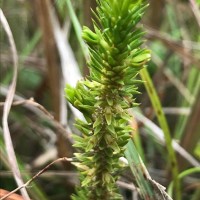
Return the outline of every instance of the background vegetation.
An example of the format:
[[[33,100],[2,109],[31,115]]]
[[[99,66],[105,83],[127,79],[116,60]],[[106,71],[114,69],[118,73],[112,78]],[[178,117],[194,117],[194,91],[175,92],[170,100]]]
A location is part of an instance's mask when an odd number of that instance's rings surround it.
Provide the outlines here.
[[[88,69],[86,63],[87,51],[80,37],[80,30],[77,23],[91,27],[91,14],[90,7],[94,9],[96,5],[94,0],[72,0],[72,8],[69,0],[59,0],[55,1],[43,0],[26,1],[22,0],[0,0],[0,6],[9,24],[14,38],[19,58],[19,65],[17,85],[14,100],[14,104],[11,109],[8,122],[16,155],[19,161],[22,175],[27,180],[52,161],[60,157],[72,157],[74,149],[72,147],[73,142],[70,138],[70,133],[79,133],[73,126],[74,118],[80,115],[65,102],[64,93],[65,82],[75,86],[77,80],[88,75]],[[196,166],[200,156],[200,67],[200,22],[199,1],[191,0],[150,0],[150,5],[143,19],[146,41],[145,45],[152,51],[152,59],[149,63],[148,69],[163,108],[170,130],[171,137],[180,144],[189,154],[194,159],[189,163],[180,153],[187,155],[176,147],[179,173]],[[167,187],[171,180],[171,170],[168,159],[166,148],[159,136],[159,120],[157,120],[155,111],[151,103],[150,98],[143,84],[139,84],[140,94],[136,96],[140,105],[138,109],[134,111],[134,118],[130,124],[137,130],[133,133],[137,149],[141,156],[153,179]],[[57,162],[35,180],[28,189],[32,199],[42,200],[47,199],[69,199],[69,195],[74,191],[74,185],[77,181],[75,169],[69,162]],[[0,76],[1,80],[0,91],[0,116],[3,116],[3,108],[13,74],[13,67],[12,56],[6,34],[1,25],[0,36]],[[12,175],[3,137],[3,131],[0,127],[0,148],[1,152],[0,179],[0,188],[10,191],[17,187]],[[200,198],[199,173],[194,173],[181,179],[181,192],[183,200],[196,200]],[[130,199],[137,193],[121,183],[130,183],[134,181],[128,168],[123,173],[119,184],[125,199]],[[75,11],[77,19],[75,17],[73,11]],[[35,101],[29,99],[33,97]]]

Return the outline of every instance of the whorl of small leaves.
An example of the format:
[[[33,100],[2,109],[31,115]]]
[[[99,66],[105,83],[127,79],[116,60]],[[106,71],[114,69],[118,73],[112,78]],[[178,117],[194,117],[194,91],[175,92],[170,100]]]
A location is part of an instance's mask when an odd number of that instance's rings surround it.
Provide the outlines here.
[[[75,155],[78,161],[74,163],[80,171],[81,186],[77,189],[77,193],[71,197],[75,200],[108,200],[121,199],[116,186],[117,175],[120,168],[119,157],[123,156],[126,145],[130,137],[131,127],[127,125],[130,117],[126,110],[135,105],[134,94],[138,93],[136,83],[139,82],[135,78],[139,71],[150,58],[150,54],[148,50],[139,48],[142,44],[141,37],[144,34],[140,28],[136,28],[136,24],[140,21],[146,6],[139,1],[129,0],[102,0],[98,2],[98,7],[94,14],[97,21],[93,21],[94,27],[94,32],[85,26],[83,29],[83,38],[88,45],[90,54],[90,60],[88,64],[90,71],[90,78],[78,82],[76,89],[66,85],[66,96],[73,106],[83,113],[86,121],[76,120],[76,126],[81,132],[83,136],[74,136],[75,142],[74,146],[80,150]]]

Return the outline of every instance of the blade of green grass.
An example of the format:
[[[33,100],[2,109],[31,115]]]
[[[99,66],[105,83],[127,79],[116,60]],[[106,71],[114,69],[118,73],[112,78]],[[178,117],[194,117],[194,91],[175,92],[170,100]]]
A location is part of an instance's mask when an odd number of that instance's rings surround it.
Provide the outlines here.
[[[127,159],[132,172],[140,189],[140,195],[141,195],[143,199],[147,200],[172,200],[170,196],[165,192],[165,188],[153,180],[151,178],[143,162],[138,153],[134,144],[132,140],[129,140],[128,145],[127,143],[126,148],[125,155]]]
[[[41,38],[42,34],[41,35],[41,31],[37,30],[34,34],[30,41],[28,43],[22,51],[21,54],[22,58],[21,60],[22,64],[23,62],[26,58],[26,56],[28,56],[33,50]]]
[[[170,165],[172,172],[174,183],[175,192],[174,192],[176,199],[177,200],[181,200],[180,184],[178,178],[178,168],[176,156],[174,150],[172,146],[172,137],[171,139],[169,128],[163,111],[162,108],[159,98],[157,94],[154,86],[152,81],[146,68],[144,68],[140,71],[140,75],[142,79],[144,82],[144,84],[149,96],[154,109],[160,125],[163,130],[166,143],[166,147],[169,155],[169,159]]]
[[[136,148],[144,163],[146,163],[144,151],[142,146],[141,139],[138,129],[136,131],[135,129],[133,136],[132,137],[135,144]]]
[[[87,61],[89,57],[89,52],[87,47],[82,38],[82,29],[79,22],[74,10],[72,4],[70,0],[65,0],[69,13],[74,29],[78,40],[82,50],[84,56]]]
[[[200,167],[193,167],[195,168],[191,168],[180,173],[178,177],[179,179],[180,180],[187,176],[188,176],[194,173],[200,173]],[[169,186],[168,189],[168,194],[172,195],[173,191],[174,181],[172,181]]]
[[[194,97],[194,99],[195,99],[197,95],[200,88],[200,74],[199,70],[194,67],[193,67],[189,73],[189,75],[187,81],[187,87],[190,92]],[[177,139],[181,139],[183,133],[188,119],[188,116],[180,116],[177,121],[177,123],[175,132],[174,137]],[[181,108],[182,107],[187,106],[191,108],[192,107],[194,102],[190,105],[185,101],[186,100],[181,98],[180,101]]]
[[[153,190],[151,186],[147,180],[144,176],[143,169],[142,161],[141,160],[134,144],[131,139],[126,146],[126,148],[125,155],[127,159],[131,170],[141,191],[141,195],[144,199],[148,196],[149,198],[153,200]]]

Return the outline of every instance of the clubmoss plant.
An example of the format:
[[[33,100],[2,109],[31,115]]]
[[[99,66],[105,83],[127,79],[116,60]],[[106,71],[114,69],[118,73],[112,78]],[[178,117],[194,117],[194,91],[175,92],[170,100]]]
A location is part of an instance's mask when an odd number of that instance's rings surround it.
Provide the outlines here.
[[[118,178],[118,174],[120,167],[119,158],[124,155],[125,146],[130,138],[131,127],[127,124],[130,119],[127,109],[136,105],[134,98],[134,94],[138,93],[136,76],[140,70],[150,58],[150,51],[140,47],[142,43],[141,37],[144,33],[136,25],[140,20],[146,7],[140,0],[102,0],[97,2],[98,6],[94,14],[97,21],[93,21],[94,27],[94,32],[85,26],[83,29],[83,38],[88,45],[90,54],[90,60],[88,64],[90,71],[90,76],[86,79],[78,82],[76,88],[67,85],[65,90],[67,99],[76,108],[83,113],[86,121],[76,120],[76,127],[82,132],[81,136],[74,135],[75,142],[74,146],[78,148],[79,152],[75,154],[77,161],[73,163],[78,167],[80,173],[80,178],[81,184],[76,194],[72,196],[72,200],[103,200],[122,199],[116,186],[116,181]]]

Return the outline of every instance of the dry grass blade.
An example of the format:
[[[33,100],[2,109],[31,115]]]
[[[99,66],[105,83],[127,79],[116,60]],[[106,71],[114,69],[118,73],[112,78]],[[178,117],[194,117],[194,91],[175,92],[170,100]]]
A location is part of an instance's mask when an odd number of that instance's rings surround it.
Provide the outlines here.
[[[132,172],[136,180],[137,184],[140,189],[140,194],[142,198],[142,199],[155,200],[172,200],[172,199],[166,192],[164,187],[152,179],[145,166],[141,158],[138,153],[132,140],[129,140],[128,144],[126,146],[125,155],[127,159]]]
[[[11,138],[7,120],[15,92],[17,78],[18,64],[18,59],[17,52],[14,40],[8,23],[4,15],[2,10],[0,8],[0,20],[3,27],[7,35],[10,44],[12,57],[13,57],[13,64],[14,72],[12,82],[9,89],[5,102],[5,104],[3,110],[3,116],[2,121],[4,136],[5,143],[9,161],[11,166],[12,171],[17,184],[18,185],[22,185],[23,183],[18,166],[14,150]],[[25,200],[29,200],[30,199],[26,189],[22,189],[21,191],[22,195]]]
[[[24,184],[20,185],[20,186],[4,196],[0,199],[0,200],[4,200],[8,198],[8,197],[16,192],[21,189],[26,187],[34,180],[43,173],[51,166],[55,163],[62,161],[66,161],[71,162],[74,160],[72,158],[62,157],[64,158],[60,158],[56,160],[55,160],[49,164],[40,171],[29,180]]]
[[[135,110],[132,112],[130,112],[136,119],[144,124],[152,131],[154,138],[162,144],[166,144],[165,143],[163,132],[162,129],[161,129],[157,126],[150,120],[137,111]],[[175,151],[185,159],[193,166],[198,167],[200,166],[200,163],[191,155],[175,141],[173,139],[172,144],[172,145]]]
[[[66,84],[67,83],[73,86],[75,86],[78,80],[79,80],[83,77],[82,76],[79,69],[78,64],[75,58],[75,56],[70,45],[68,40],[66,38],[66,33],[64,29],[60,26],[59,21],[53,9],[50,5],[48,5],[48,9],[50,16],[53,29],[53,33],[55,38],[56,46],[57,44],[58,51],[60,58],[61,63],[62,75],[64,79],[64,83]],[[69,106],[72,111],[77,118],[84,120],[83,115],[76,109],[69,104]]]

